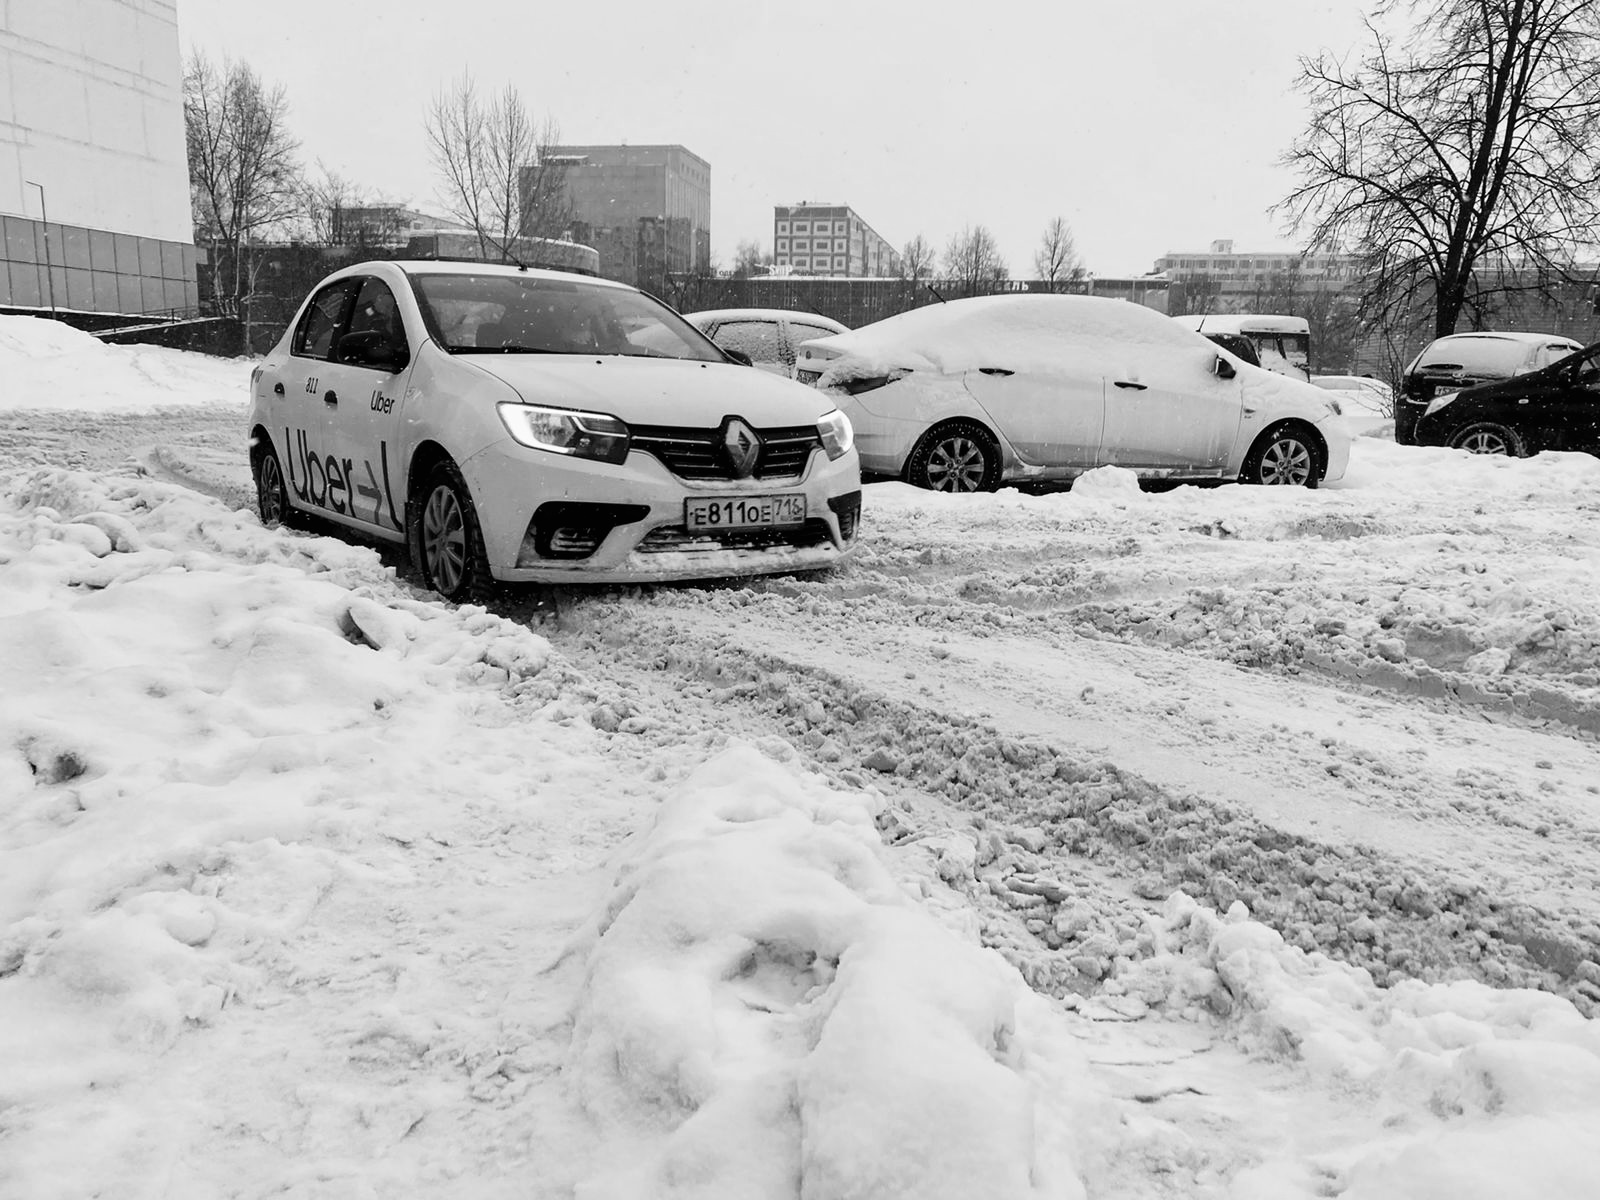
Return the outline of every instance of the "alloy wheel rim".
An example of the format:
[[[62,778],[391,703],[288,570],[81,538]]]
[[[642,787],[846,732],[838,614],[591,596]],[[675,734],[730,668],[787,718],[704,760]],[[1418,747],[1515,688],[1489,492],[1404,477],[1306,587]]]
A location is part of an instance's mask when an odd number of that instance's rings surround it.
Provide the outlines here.
[[[465,570],[466,554],[466,538],[461,507],[453,491],[447,487],[439,487],[431,494],[425,507],[422,533],[424,560],[431,580],[442,592],[451,593],[459,586]]]
[[[957,437],[944,440],[937,444],[929,458],[927,474],[934,490],[957,492],[975,492],[981,487],[985,466],[982,448],[970,438]]]
[[[1311,454],[1309,448],[1297,439],[1285,438],[1271,443],[1263,457],[1261,472],[1262,483],[1270,485],[1302,485],[1309,480],[1311,472]]]
[[[262,461],[258,493],[258,502],[262,512],[264,523],[270,525],[281,524],[283,517],[282,486],[281,475],[276,456],[268,454]]]
[[[1487,431],[1478,431],[1461,440],[1461,446],[1474,454],[1485,454],[1504,455],[1508,453],[1508,448],[1504,440],[1497,435]]]

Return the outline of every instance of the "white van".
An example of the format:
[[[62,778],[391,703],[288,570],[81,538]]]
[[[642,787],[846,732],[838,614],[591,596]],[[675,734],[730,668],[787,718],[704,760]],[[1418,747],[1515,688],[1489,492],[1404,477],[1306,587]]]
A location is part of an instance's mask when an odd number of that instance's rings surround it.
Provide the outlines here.
[[[1265,369],[1304,381],[1310,380],[1310,328],[1306,318],[1290,316],[1234,313],[1230,314],[1197,314],[1173,317],[1180,323],[1205,335],[1226,334],[1245,337],[1255,346],[1261,366]]]

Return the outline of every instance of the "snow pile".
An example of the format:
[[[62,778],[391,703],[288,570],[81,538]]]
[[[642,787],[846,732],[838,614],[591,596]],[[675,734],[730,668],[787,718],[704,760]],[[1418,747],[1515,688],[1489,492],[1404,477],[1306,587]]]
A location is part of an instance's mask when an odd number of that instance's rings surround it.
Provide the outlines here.
[[[0,409],[49,410],[82,410],[92,412],[150,411],[161,407],[240,403],[245,400],[252,363],[242,359],[221,359],[203,354],[142,345],[108,345],[90,334],[50,319],[0,315]]]
[[[1583,1018],[1567,1001],[1536,990],[1496,990],[1474,982],[1427,985],[1412,981],[1379,990],[1366,973],[1287,946],[1276,932],[1249,919],[1241,903],[1222,918],[1178,892],[1145,928],[1152,955],[1121,975],[1118,985],[1147,1002],[1177,1010],[1196,1006],[1228,1016],[1237,1040],[1257,1054],[1296,1062],[1322,1087],[1349,1089],[1372,1104],[1371,1122],[1383,1135],[1325,1151],[1308,1163],[1268,1162],[1237,1175],[1232,1194],[1248,1198],[1293,1195],[1323,1178],[1321,1194],[1363,1198],[1473,1198],[1593,1195],[1600,1161],[1600,1024]]]
[[[1026,1050],[1017,1037],[1015,1007],[1026,989],[998,957],[960,940],[910,903],[881,864],[870,804],[787,774],[747,747],[722,755],[687,781],[631,852],[588,943],[583,999],[575,1015],[572,1065],[586,1106],[612,1135],[642,1148],[633,1161],[590,1181],[580,1196],[792,1197],[855,1197],[1058,1196],[1077,1186],[1066,1162],[1043,1162],[1034,1136],[1035,1102],[1021,1068]]]

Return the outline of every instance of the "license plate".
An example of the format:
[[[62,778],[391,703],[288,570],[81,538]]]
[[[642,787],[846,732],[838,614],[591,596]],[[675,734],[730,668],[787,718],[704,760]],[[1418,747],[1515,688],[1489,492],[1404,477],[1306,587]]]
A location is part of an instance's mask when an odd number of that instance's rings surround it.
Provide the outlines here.
[[[804,523],[808,514],[805,494],[780,494],[764,496],[729,498],[690,498],[685,500],[685,526],[691,532],[721,529],[744,529],[788,526]]]

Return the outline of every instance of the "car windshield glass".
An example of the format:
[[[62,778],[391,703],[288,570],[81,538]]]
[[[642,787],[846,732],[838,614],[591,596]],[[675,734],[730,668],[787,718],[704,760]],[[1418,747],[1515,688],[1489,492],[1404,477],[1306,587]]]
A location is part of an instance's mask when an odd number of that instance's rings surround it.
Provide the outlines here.
[[[722,361],[722,356],[706,339],[668,308],[640,292],[581,281],[537,276],[463,273],[419,273],[413,277],[420,306],[442,346],[452,353],[612,355]]]
[[[1459,371],[1472,375],[1496,375],[1509,376],[1533,356],[1536,347],[1514,338],[1442,338],[1430,346],[1418,362],[1416,370],[1434,370]]]

